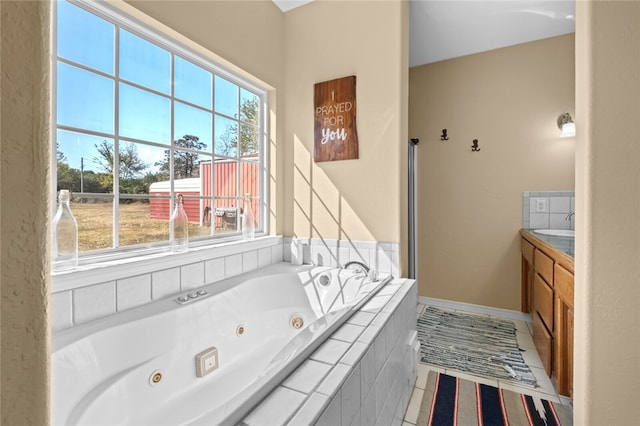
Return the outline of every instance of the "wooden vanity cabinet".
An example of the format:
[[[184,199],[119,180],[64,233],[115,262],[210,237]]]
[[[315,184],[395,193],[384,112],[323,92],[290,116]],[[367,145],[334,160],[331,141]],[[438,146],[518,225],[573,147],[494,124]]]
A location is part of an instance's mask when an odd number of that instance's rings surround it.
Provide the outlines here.
[[[559,394],[572,396],[573,370],[573,324],[574,294],[573,258],[551,246],[522,229],[521,235],[522,269],[522,311],[530,313],[532,318],[534,343],[547,373],[552,379]]]

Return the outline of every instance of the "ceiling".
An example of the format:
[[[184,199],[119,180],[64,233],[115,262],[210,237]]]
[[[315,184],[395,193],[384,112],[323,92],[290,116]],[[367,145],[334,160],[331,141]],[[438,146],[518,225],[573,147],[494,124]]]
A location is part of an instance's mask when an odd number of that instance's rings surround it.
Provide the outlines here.
[[[575,32],[575,0],[410,0],[410,26],[409,61],[411,67],[527,42]],[[283,12],[303,5],[314,0],[273,0]]]

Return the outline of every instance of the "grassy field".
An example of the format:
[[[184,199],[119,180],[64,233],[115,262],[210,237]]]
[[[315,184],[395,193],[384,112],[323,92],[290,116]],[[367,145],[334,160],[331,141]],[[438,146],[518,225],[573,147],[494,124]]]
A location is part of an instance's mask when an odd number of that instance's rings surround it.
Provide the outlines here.
[[[71,203],[71,209],[78,224],[79,242],[79,252],[85,252],[93,250],[112,248],[113,239],[113,208],[111,203]],[[119,239],[121,247],[157,242],[168,241],[169,237],[169,221],[150,219],[149,204],[143,203],[132,203],[130,204],[120,204],[119,217]],[[210,235],[211,228],[194,224],[189,224],[189,238]]]

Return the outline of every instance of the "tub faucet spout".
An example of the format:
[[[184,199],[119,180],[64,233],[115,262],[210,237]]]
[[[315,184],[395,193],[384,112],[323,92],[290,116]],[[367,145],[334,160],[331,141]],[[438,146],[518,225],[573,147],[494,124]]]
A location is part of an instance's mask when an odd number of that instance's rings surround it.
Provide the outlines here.
[[[345,269],[350,269],[367,274],[369,273],[370,269],[367,265],[361,262],[357,261],[350,261],[346,263],[345,263],[343,267]]]
[[[575,212],[570,212],[565,218],[565,220],[569,221],[575,214]]]

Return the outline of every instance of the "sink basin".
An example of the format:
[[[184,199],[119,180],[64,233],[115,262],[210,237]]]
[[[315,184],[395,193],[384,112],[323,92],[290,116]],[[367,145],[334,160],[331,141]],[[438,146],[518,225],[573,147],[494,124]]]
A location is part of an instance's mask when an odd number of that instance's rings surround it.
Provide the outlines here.
[[[573,230],[559,229],[537,229],[533,231],[533,232],[538,234],[552,236],[571,238],[575,238],[575,231]]]

